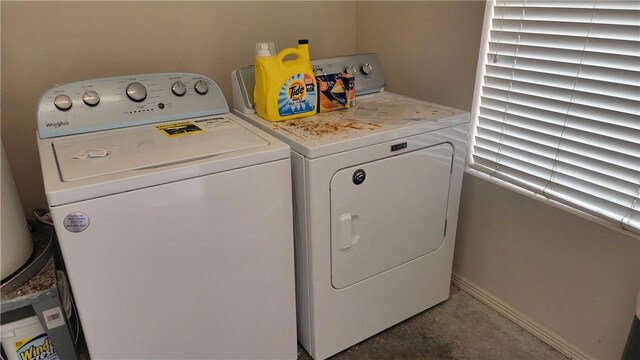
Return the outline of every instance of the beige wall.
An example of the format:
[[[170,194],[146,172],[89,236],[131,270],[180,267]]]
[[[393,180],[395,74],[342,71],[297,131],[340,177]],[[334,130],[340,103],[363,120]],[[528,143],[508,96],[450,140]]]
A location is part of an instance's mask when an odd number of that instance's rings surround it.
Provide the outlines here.
[[[202,73],[214,79],[221,87],[229,103],[231,103],[230,73],[234,68],[249,65],[253,62],[256,41],[275,41],[278,49],[295,45],[298,37],[309,37],[311,57],[324,57],[353,53],[355,49],[355,2],[118,2],[114,3],[84,2],[1,2],[1,49],[2,137],[25,210],[46,206],[35,137],[35,110],[39,96],[46,90],[56,84],[92,78],[141,73],[178,71]],[[330,19],[330,26],[318,26],[317,19]]]
[[[613,230],[472,175],[465,174],[455,253],[454,272],[506,303],[512,308],[532,319],[597,359],[620,359],[634,313],[636,295],[640,289],[640,240]]]
[[[386,75],[387,84],[386,90],[469,111],[471,107],[484,10],[484,1],[426,1],[408,2],[393,1],[389,2],[356,2],[356,52],[377,52]]]

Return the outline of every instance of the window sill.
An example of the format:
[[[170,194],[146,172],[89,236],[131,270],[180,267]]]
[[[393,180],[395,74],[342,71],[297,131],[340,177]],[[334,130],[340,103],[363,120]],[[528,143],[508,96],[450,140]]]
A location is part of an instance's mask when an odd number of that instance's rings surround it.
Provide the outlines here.
[[[592,222],[629,237],[640,241],[640,234],[634,232],[623,228],[618,224],[577,209],[561,203],[555,200],[550,199],[526,189],[517,186],[498,178],[472,168],[466,165],[465,170],[466,173],[497,185],[549,205]]]

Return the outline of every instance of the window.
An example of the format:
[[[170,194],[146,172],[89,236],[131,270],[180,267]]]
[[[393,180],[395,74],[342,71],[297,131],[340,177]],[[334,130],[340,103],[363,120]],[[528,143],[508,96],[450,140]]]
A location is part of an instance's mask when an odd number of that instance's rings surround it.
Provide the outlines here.
[[[591,214],[619,223],[624,228],[640,234],[640,2],[636,1],[488,1],[473,112],[474,128],[470,168]]]

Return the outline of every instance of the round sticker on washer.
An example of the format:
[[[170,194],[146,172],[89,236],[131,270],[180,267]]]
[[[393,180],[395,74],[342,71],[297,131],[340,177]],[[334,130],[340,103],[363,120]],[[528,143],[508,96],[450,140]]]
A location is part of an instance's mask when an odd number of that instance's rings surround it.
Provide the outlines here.
[[[81,232],[85,230],[89,225],[90,221],[89,217],[85,214],[81,212],[73,212],[65,217],[63,224],[66,229],[71,232]]]

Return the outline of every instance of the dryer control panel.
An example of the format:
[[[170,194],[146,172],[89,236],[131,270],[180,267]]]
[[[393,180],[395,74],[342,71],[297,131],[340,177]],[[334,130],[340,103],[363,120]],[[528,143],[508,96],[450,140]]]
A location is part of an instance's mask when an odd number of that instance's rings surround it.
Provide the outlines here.
[[[373,53],[360,54],[312,60],[312,67],[316,75],[342,73],[346,73],[355,76],[356,91],[356,95],[361,95],[379,92],[383,90],[385,86],[385,80],[381,65],[377,54]]]
[[[46,91],[40,98],[37,110],[37,122],[39,138],[47,138],[84,133],[161,122],[220,114],[229,112],[224,96],[216,83],[206,76],[192,73],[158,73],[106,78],[75,82],[57,86]]]

